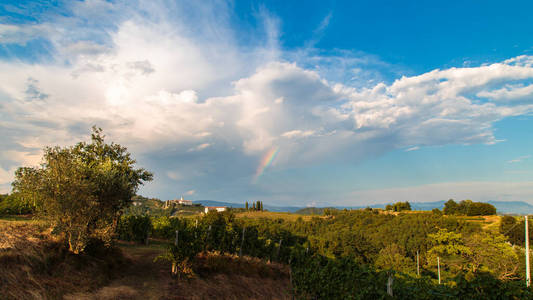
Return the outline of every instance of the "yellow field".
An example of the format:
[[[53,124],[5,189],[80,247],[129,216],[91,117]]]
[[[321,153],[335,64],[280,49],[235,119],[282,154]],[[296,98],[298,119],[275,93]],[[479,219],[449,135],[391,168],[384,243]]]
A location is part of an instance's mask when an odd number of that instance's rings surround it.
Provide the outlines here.
[[[249,211],[247,212],[238,213],[237,212],[236,217],[241,218],[261,218],[278,219],[282,219],[288,221],[295,221],[299,218],[301,217],[302,219],[306,221],[310,220],[314,216],[308,215],[302,215],[286,212],[279,212],[257,211]]]

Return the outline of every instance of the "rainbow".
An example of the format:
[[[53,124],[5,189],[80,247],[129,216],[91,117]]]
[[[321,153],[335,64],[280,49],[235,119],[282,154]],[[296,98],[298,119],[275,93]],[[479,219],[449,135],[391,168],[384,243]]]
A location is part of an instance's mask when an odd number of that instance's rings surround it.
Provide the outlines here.
[[[261,160],[259,165],[253,178],[253,183],[256,183],[259,178],[264,172],[267,167],[270,166],[276,157],[279,151],[279,147],[274,147],[268,151],[263,157]]]

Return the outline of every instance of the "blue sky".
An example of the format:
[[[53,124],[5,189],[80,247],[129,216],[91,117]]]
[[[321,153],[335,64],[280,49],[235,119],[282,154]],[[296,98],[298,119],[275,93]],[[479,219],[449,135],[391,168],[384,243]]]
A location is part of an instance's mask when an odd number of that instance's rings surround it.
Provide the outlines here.
[[[362,205],[400,201],[434,201],[448,198],[509,201],[520,200],[533,203],[533,25],[528,14],[533,8],[530,1],[445,1],[310,1],[306,2],[272,1],[259,2],[241,1],[88,1],[0,1],[0,133],[4,137],[0,147],[0,191],[9,192],[14,170],[21,165],[38,165],[42,147],[49,145],[68,145],[88,138],[89,128],[95,124],[103,128],[109,139],[129,147],[141,166],[155,172],[155,180],[142,188],[140,194],[165,200],[180,197],[238,202],[260,200],[273,205]]]

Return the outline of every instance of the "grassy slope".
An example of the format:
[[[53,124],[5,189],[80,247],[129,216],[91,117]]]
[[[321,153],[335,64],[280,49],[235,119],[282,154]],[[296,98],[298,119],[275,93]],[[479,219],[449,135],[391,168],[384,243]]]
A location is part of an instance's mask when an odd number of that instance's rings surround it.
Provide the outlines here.
[[[302,215],[291,213],[285,212],[253,211],[249,211],[247,212],[243,212],[235,214],[237,218],[263,218],[278,219],[282,219],[288,221],[296,221],[298,218],[302,217],[301,218],[306,221],[310,220],[314,216],[308,215]]]
[[[43,226],[26,218],[18,218],[7,220],[3,219],[0,224],[0,299],[194,299],[290,299],[290,284],[286,267],[280,265],[267,263],[256,259],[210,254],[198,258],[197,263],[199,273],[195,278],[178,281],[170,277],[170,263],[163,261],[154,262],[154,258],[165,251],[165,243],[154,241],[148,246],[125,243],[118,243],[121,252],[108,253],[99,258],[90,256],[75,256],[64,250],[60,242],[50,236]]]

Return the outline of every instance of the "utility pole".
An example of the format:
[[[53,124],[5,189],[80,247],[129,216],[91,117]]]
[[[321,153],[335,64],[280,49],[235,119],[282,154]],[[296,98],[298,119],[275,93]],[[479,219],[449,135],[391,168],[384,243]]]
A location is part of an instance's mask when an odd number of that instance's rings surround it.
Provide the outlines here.
[[[440,259],[441,258],[437,257],[438,267],[438,280],[440,286],[441,283],[440,268]]]
[[[420,276],[419,263],[419,252],[417,249],[417,275]]]
[[[526,214],[525,219],[525,236],[526,264],[526,283],[527,287],[530,287],[530,269],[529,250],[529,243],[528,224],[528,217]]]

